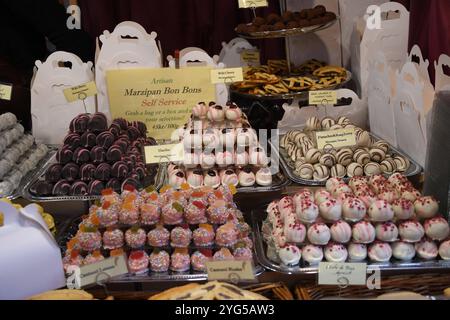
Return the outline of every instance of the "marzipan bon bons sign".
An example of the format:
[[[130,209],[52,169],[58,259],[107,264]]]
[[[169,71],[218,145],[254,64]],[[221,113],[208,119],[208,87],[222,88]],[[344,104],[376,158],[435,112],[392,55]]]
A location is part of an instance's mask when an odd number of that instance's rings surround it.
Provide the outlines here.
[[[191,115],[192,109],[198,102],[207,102],[215,100],[215,86],[211,84],[211,69],[203,67],[192,67],[181,69],[139,69],[117,70],[108,71],[106,75],[112,118],[122,117],[130,121],[144,121],[148,128],[148,134],[156,139],[169,139],[174,130],[184,125]]]

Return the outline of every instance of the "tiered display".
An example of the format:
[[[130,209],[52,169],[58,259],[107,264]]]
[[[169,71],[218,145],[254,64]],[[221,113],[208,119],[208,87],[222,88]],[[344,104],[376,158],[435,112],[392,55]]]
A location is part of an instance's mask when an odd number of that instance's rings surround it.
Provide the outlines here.
[[[29,172],[36,168],[39,162],[46,156],[49,151],[48,146],[41,144],[36,145],[33,136],[24,134],[24,127],[18,123],[15,115],[11,113],[5,113],[0,116],[0,193],[0,197],[9,197],[13,195],[14,191],[19,188],[22,180]]]
[[[316,116],[307,120],[304,130],[296,130],[290,131],[280,139],[280,153],[289,170],[306,184],[310,183],[324,184],[329,177],[348,178],[359,176],[371,176],[381,174],[391,174],[396,172],[405,173],[413,166],[417,168],[407,157],[393,150],[387,142],[375,139],[370,133],[352,124],[348,118],[342,117],[336,120],[329,117],[319,120]],[[356,146],[338,149],[322,150],[317,149],[315,133],[319,131],[331,131],[341,129],[355,129]]]
[[[49,167],[42,178],[33,184],[30,189],[31,193],[38,197],[85,196],[99,196],[104,188],[110,188],[118,192],[122,191],[125,185],[132,185],[138,188],[151,184],[147,181],[149,176],[154,176],[156,172],[148,172],[142,156],[142,149],[144,145],[155,144],[155,140],[146,137],[147,130],[145,124],[140,122],[130,123],[123,119],[115,119],[109,127],[104,114],[97,113],[95,114],[81,114],[71,121],[68,135],[64,139],[64,144],[56,154],[56,162]],[[151,171],[156,171],[153,167]]]
[[[233,188],[223,187],[215,191],[211,188],[192,189],[183,184],[181,192],[168,187],[163,188],[160,193],[150,190],[138,192],[131,186],[127,186],[121,196],[112,190],[105,190],[99,203],[91,207],[89,215],[80,223],[78,233],[68,242],[64,260],[65,266],[74,265],[87,265],[111,256],[127,253],[130,272],[134,274],[163,273],[180,273],[185,274],[205,272],[205,263],[210,260],[252,260],[253,243],[250,237],[250,227],[244,220],[243,215],[237,208],[233,201]]]
[[[236,104],[230,102],[224,107],[211,102],[208,106],[204,103],[200,103],[194,107],[192,119],[184,128],[179,130],[175,139],[182,141],[185,151],[184,163],[168,165],[169,183],[172,187],[179,189],[185,182],[194,188],[205,186],[216,188],[231,185],[242,187],[249,187],[256,186],[269,187],[273,185],[273,176],[269,168],[270,160],[264,148],[260,146],[256,131],[251,128],[244,114]]]
[[[421,195],[404,176],[398,173],[387,179],[379,174],[369,178],[363,177],[353,177],[347,185],[339,177],[328,180],[326,188],[315,192],[305,189],[292,196],[288,196],[269,205],[267,209],[267,220],[263,223],[262,230],[267,247],[267,257],[274,262],[286,267],[302,265],[314,265],[324,260],[331,262],[360,261],[368,260],[375,263],[387,263],[391,261],[410,261],[416,258],[422,261],[437,259],[450,260],[450,241],[448,237],[450,233],[448,221],[438,215],[438,202],[431,197]]]
[[[308,91],[319,90],[334,89],[344,84],[350,80],[349,72],[345,69],[340,67],[327,65],[323,62],[314,59],[308,61],[297,67],[292,68],[290,76],[286,60],[269,60],[268,65],[264,65],[259,67],[251,67],[246,69],[244,75],[244,81],[233,84],[232,88],[235,92],[259,96],[275,96],[294,94]]]

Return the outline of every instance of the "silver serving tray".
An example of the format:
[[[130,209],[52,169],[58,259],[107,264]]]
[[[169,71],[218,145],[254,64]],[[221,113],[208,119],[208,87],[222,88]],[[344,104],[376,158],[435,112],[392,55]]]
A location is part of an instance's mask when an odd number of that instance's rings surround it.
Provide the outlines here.
[[[301,185],[314,186],[325,186],[327,181],[320,181],[303,179],[298,176],[294,173],[293,167],[293,163],[283,148],[280,147],[279,152],[280,163],[290,180],[296,183]],[[402,174],[408,177],[419,175],[422,171],[422,167],[408,156],[401,152],[397,149],[389,145],[389,153],[394,153],[406,158],[410,161],[410,166],[407,171]],[[369,134],[377,140],[381,140],[380,138],[371,133]],[[343,179],[346,183],[351,179],[347,177]],[[390,175],[385,174],[386,178]],[[281,140],[283,136],[280,136],[280,140]],[[272,146],[272,150],[274,149]]]
[[[50,202],[73,201],[93,201],[97,200],[101,198],[101,196],[49,196],[45,197],[36,195],[31,192],[30,188],[43,177],[51,165],[55,164],[56,151],[54,151],[51,157],[47,158],[45,162],[42,163],[40,169],[34,173],[34,174],[30,179],[27,184],[24,185],[21,192],[21,196],[26,199],[30,201],[39,202]],[[159,165],[155,178],[154,187],[159,190],[163,185],[163,176],[164,172],[161,169],[161,165]]]
[[[109,283],[145,283],[163,281],[173,281],[171,282],[180,281],[207,281],[209,276],[205,273],[193,271],[185,272],[174,272],[170,271],[165,273],[156,273],[148,271],[148,273],[139,275],[128,274],[112,278],[107,281]],[[68,221],[63,225],[60,228],[57,235],[56,240],[60,248],[62,255],[65,253],[67,241],[74,237],[78,229],[78,225],[81,221],[80,217]],[[253,248],[254,262],[254,269],[255,277],[259,276],[266,270],[258,263],[255,247]],[[148,252],[152,252],[152,248],[146,245],[144,250]],[[194,246],[190,246],[190,250],[193,251],[200,248]],[[254,234],[250,234],[254,244],[255,244],[255,238]],[[219,248],[216,246],[203,248],[206,249]],[[160,248],[171,251],[173,249],[164,248]]]
[[[305,27],[299,28],[285,29],[273,31],[260,31],[248,33],[239,33],[236,28],[235,31],[241,37],[248,39],[257,39],[278,38],[282,38],[286,37],[299,35],[316,32],[329,28],[335,24],[341,17],[336,17],[336,19],[326,23],[322,24]]]
[[[310,265],[301,259],[300,266],[291,267],[274,262],[267,257],[267,246],[262,236],[261,227],[262,221],[266,218],[265,207],[262,209],[252,211],[252,224],[255,241],[255,249],[259,263],[265,268],[269,270],[285,274],[297,275],[310,274],[318,274],[319,269],[319,265]],[[393,272],[402,272],[414,270],[419,271],[429,271],[450,270],[450,260],[437,260],[429,261],[416,259],[406,262],[396,260],[393,258],[389,263],[374,263],[367,261],[367,271],[372,271],[377,270]]]
[[[309,91],[305,91],[293,92],[282,94],[274,94],[258,95],[241,92],[232,85],[231,88],[231,93],[236,95],[242,98],[256,99],[265,100],[287,100],[298,99],[304,101],[309,99]],[[343,82],[339,84],[332,86],[326,87],[320,90],[336,90],[342,88],[351,81],[353,76],[351,72],[347,70],[347,79]]]

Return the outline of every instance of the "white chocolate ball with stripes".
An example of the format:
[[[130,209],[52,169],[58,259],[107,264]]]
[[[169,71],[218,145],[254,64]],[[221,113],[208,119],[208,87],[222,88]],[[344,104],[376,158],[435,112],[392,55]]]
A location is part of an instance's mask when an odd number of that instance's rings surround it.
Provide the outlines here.
[[[356,137],[356,141],[358,146],[361,147],[368,147],[371,143],[371,139],[370,135],[367,131],[361,130],[357,130],[355,131]]]
[[[313,149],[308,150],[308,151],[305,155],[306,161],[311,164],[315,164],[318,163],[320,158],[322,154],[318,149],[313,148]]]
[[[294,166],[295,168],[299,168],[301,165],[306,164],[306,160],[305,157],[301,157],[295,161],[295,165]]]
[[[314,167],[314,171],[313,176],[314,180],[319,181],[326,181],[330,176],[330,172],[328,167],[323,165],[317,164]]]
[[[386,154],[383,149],[379,148],[373,148],[369,150],[370,159],[373,161],[379,163],[385,159],[386,158]]]
[[[363,176],[364,174],[364,170],[361,164],[357,163],[352,163],[348,165],[347,170],[347,175],[350,177],[359,176]]]
[[[346,248],[344,245],[335,243],[329,243],[325,248],[324,252],[325,258],[328,262],[334,262],[341,263],[346,261],[348,257],[348,253]]]
[[[331,177],[339,178],[343,178],[346,176],[347,172],[346,168],[341,164],[338,163],[332,167],[330,171]]]
[[[306,180],[310,180],[313,178],[314,168],[312,164],[307,163],[297,168],[296,172],[299,176],[301,178]]]
[[[332,225],[330,229],[331,235],[332,240],[338,243],[348,243],[350,240],[352,236],[352,231],[350,226],[347,222],[340,220],[339,220]]]
[[[328,130],[336,124],[335,120],[329,117],[325,117],[327,118],[322,119],[321,124],[322,129],[327,130]]]
[[[408,159],[404,157],[400,156],[396,156],[393,158],[395,163],[396,163],[397,169],[400,172],[404,172],[408,170],[410,166],[410,163]]]
[[[390,174],[394,173],[397,169],[397,166],[395,161],[391,158],[387,158],[381,162],[380,167],[383,173]]]
[[[334,166],[336,163],[336,158],[333,154],[329,154],[327,153],[322,155],[319,160],[319,163],[326,166],[330,168]]]
[[[320,120],[316,117],[312,117],[308,119],[307,119],[306,123],[306,127],[305,129],[309,131],[313,131],[320,130],[321,128],[321,124]]]
[[[372,144],[372,148],[378,148],[382,149],[385,153],[387,153],[389,149],[389,145],[386,141],[382,140],[380,140]]]
[[[329,128],[329,132],[330,131],[340,130],[343,129],[342,125],[336,124],[332,126]]]
[[[352,162],[353,152],[350,148],[343,148],[337,152],[336,157],[338,163],[346,167]]]
[[[418,217],[421,218],[425,219],[434,217],[438,212],[439,208],[439,205],[436,199],[430,196],[425,196],[417,199],[414,203],[414,205],[415,211]]]
[[[370,162],[371,158],[370,157],[370,153],[363,149],[359,149],[354,152],[353,159],[355,162],[360,164],[363,166]]]
[[[342,126],[348,125],[351,124],[350,118],[349,120],[348,118],[344,116],[340,116],[337,121],[337,125],[338,124]]]
[[[391,246],[387,243],[382,242],[378,242],[371,245],[368,250],[368,255],[371,261],[378,262],[387,262],[391,259],[392,255],[392,250]]]
[[[364,167],[364,173],[366,176],[370,176],[377,175],[381,174],[381,168],[379,164],[374,162],[368,162]]]

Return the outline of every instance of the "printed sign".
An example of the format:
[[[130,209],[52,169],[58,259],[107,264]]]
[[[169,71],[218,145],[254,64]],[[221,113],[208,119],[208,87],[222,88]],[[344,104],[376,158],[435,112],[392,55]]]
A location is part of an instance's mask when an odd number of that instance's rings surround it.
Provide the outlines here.
[[[337,285],[341,286],[358,285],[366,285],[367,275],[367,264],[363,263],[334,263],[324,262],[319,264],[319,285]]]
[[[171,162],[180,162],[184,160],[184,149],[182,144],[172,144],[168,145],[148,146],[144,147],[145,155],[145,160],[146,164],[155,164]]]
[[[243,63],[249,66],[260,66],[260,52],[257,50],[243,50],[241,53],[241,59]]]
[[[0,100],[5,100],[10,101],[12,96],[12,91],[13,87],[12,84],[8,84],[0,83]]]
[[[268,5],[268,1],[266,0],[239,0],[239,8],[252,8],[263,7],[267,7]]]
[[[84,100],[88,98],[89,97],[97,95],[98,91],[97,90],[96,83],[92,81],[93,82],[91,82],[74,87],[70,88],[64,90],[64,94],[66,98],[66,99],[69,103],[74,102],[78,100]]]
[[[309,104],[312,105],[333,105],[337,104],[337,95],[336,91],[310,91],[309,94]]]
[[[322,131],[316,132],[316,138],[318,149],[321,150],[331,148],[336,149],[345,147],[356,146],[356,137],[354,128],[350,128],[348,129],[342,129],[330,131]]]
[[[207,270],[208,276],[208,280],[212,281],[215,280],[222,280],[234,282],[236,283],[243,280],[255,280],[255,276],[254,272],[253,263],[250,261],[212,261],[206,263]]]
[[[108,281],[110,278],[115,277],[129,273],[127,265],[127,260],[125,255],[120,255],[122,256],[112,257],[96,263],[84,266],[80,268],[80,286],[85,287],[89,285],[103,282]]]
[[[141,121],[147,124],[148,134],[156,139],[170,140],[172,132],[185,124],[191,116],[192,108],[200,102],[215,101],[216,89],[211,83],[211,69],[202,67],[188,67],[190,68],[174,69],[169,68],[161,69],[143,69],[111,70],[106,73],[111,115],[115,118],[124,118],[130,121]]]
[[[241,68],[230,68],[226,69],[217,69],[211,70],[211,83],[214,84],[240,82],[244,80],[243,75],[243,69]]]

